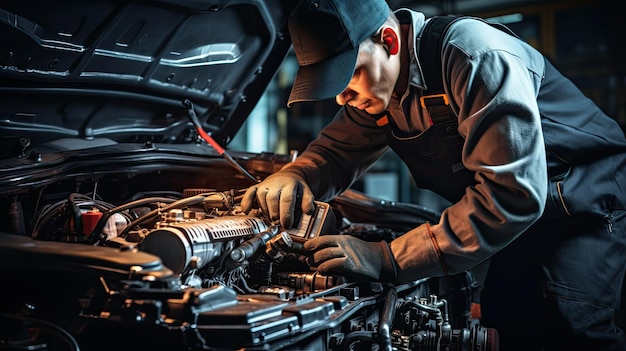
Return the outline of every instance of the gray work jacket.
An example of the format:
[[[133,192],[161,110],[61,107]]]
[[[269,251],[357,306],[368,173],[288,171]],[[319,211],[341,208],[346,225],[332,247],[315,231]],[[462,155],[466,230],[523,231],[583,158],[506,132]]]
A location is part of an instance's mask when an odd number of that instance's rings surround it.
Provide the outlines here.
[[[452,25],[446,35],[442,49],[443,85],[451,107],[458,120],[458,131],[463,141],[455,156],[462,164],[453,166],[473,175],[461,183],[462,193],[446,195],[454,203],[444,210],[439,222],[420,225],[392,241],[390,246],[398,267],[398,283],[406,282],[426,277],[460,273],[487,259],[516,238],[542,217],[568,217],[582,214],[610,220],[611,210],[626,208],[626,140],[618,124],[604,113],[569,81],[554,69],[541,53],[519,39],[476,19],[462,19]],[[398,141],[419,139],[432,125],[428,114],[418,101],[426,88],[417,50],[426,17],[421,13],[401,8],[395,13],[402,22],[411,24],[409,49],[411,53],[409,86],[401,101],[392,101],[387,113],[397,139],[392,141],[379,122],[381,118],[345,105],[298,159],[284,167],[302,175],[318,199],[327,201],[346,189],[394,144],[394,149],[403,147]],[[421,178],[433,177],[428,167],[413,167],[411,171],[418,185]],[[410,165],[407,155],[425,153],[414,144],[407,143],[402,158]]]

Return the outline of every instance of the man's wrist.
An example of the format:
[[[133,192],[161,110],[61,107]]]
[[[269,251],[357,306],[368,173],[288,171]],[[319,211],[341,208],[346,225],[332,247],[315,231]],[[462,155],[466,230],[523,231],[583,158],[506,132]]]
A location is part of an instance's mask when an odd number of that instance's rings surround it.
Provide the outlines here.
[[[390,247],[388,243],[384,241],[380,241],[381,249],[381,262],[380,281],[385,282],[395,283],[397,276],[397,265],[394,258]]]

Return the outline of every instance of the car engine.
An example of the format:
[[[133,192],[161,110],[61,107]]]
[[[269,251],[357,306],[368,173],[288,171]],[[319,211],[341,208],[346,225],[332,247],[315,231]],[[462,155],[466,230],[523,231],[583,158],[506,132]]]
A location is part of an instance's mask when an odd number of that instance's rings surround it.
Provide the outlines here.
[[[328,233],[357,236],[365,240],[391,240],[417,224],[437,220],[438,213],[423,207],[372,198],[351,189],[329,203],[318,202],[316,213],[299,218],[296,228],[285,229],[272,223],[259,212],[244,214],[238,208],[243,189],[218,190],[202,188],[188,188],[179,194],[144,194],[120,203],[109,203],[98,194],[72,192],[40,206],[31,223],[30,235],[1,234],[0,252],[5,263],[1,267],[6,287],[0,310],[0,346],[10,350],[150,350],[497,350],[497,331],[483,326],[468,317],[470,304],[478,284],[469,272],[460,276],[424,279],[398,286],[374,282],[351,281],[348,277],[323,275],[310,269],[301,248],[304,241],[311,237]]]

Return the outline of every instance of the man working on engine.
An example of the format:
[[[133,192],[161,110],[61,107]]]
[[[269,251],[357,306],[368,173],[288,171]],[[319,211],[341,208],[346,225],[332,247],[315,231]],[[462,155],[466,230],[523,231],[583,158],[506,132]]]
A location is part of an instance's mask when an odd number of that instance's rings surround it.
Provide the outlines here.
[[[288,103],[334,98],[341,107],[335,117],[296,160],[247,191],[241,203],[244,213],[257,206],[287,229],[291,227],[298,211],[313,212],[313,200],[328,201],[346,189],[389,149],[397,153],[408,166],[417,185],[435,191],[453,203],[443,212],[439,222],[421,225],[390,242],[367,242],[348,235],[324,235],[310,240],[304,244],[314,268],[323,273],[347,275],[359,279],[404,283],[422,278],[458,274],[488,259],[490,263],[481,297],[482,324],[499,330],[501,350],[626,350],[623,331],[614,325],[614,314],[619,305],[626,258],[626,142],[622,130],[539,53],[513,35],[480,20],[467,18],[455,21],[446,32],[433,69],[421,56],[420,45],[427,20],[422,13],[404,9],[392,12],[384,0],[304,0],[289,17],[290,34],[300,66]],[[429,89],[440,79],[445,95],[431,96]]]

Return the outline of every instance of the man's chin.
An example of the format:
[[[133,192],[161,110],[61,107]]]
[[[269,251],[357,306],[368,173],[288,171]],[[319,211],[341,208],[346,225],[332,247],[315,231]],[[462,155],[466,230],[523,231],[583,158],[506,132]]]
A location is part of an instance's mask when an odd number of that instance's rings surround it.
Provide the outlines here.
[[[370,106],[365,109],[365,112],[369,113],[367,114],[377,115],[385,111],[385,108],[384,108],[379,105],[375,105],[377,106]]]

